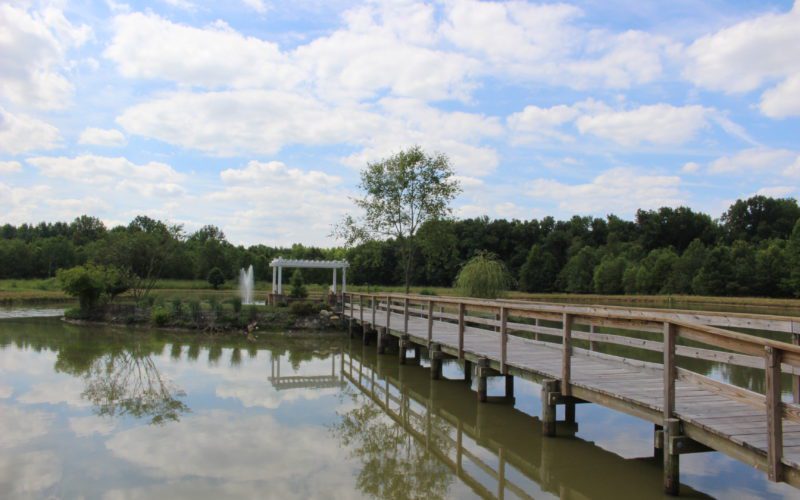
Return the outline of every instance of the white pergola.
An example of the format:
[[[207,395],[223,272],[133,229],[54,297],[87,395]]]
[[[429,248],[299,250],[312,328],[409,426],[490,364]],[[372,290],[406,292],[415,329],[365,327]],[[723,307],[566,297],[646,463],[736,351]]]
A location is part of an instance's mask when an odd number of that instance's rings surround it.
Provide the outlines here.
[[[320,260],[302,260],[286,259],[279,257],[271,260],[270,265],[273,269],[273,279],[272,294],[283,295],[282,282],[282,270],[284,267],[289,268],[315,268],[332,269],[333,278],[332,283],[333,294],[337,294],[337,270],[341,268],[342,272],[341,285],[343,294],[346,292],[346,269],[350,267],[348,261]]]

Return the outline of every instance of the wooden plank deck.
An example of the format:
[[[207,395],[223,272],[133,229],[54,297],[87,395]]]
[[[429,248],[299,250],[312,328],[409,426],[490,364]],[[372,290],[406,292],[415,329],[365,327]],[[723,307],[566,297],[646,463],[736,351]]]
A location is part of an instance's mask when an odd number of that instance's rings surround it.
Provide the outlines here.
[[[445,321],[447,314],[441,314],[433,320],[429,338],[429,320],[422,309],[415,309],[408,315],[406,311],[387,313],[385,307],[378,307],[374,313],[371,308],[353,303],[343,309],[345,317],[395,337],[406,336],[413,344],[428,347],[430,342],[439,344],[445,354],[474,362],[485,361],[497,374],[508,373],[541,382],[545,380],[561,380],[568,373],[569,394],[584,401],[600,404],[647,420],[660,426],[665,423],[664,411],[665,377],[663,365],[626,359],[573,348],[566,368],[563,345],[508,335],[505,362],[503,366],[502,334],[492,330],[497,327]],[[721,390],[692,378],[679,377],[674,382],[674,417],[680,420],[684,435],[699,443],[765,470],[769,469],[770,416],[763,401],[754,403],[752,398]],[[789,411],[782,411],[782,427],[781,479],[795,486],[800,486],[800,423]],[[497,324],[489,320],[479,320],[475,323]],[[463,328],[463,346],[459,346],[461,328]]]

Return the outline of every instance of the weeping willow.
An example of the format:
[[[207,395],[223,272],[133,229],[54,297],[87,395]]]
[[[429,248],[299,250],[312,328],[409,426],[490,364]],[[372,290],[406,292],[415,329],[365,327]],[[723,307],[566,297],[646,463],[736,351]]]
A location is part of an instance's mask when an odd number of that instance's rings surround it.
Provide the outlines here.
[[[482,253],[474,257],[463,266],[456,279],[455,287],[460,295],[469,297],[494,299],[499,297],[511,286],[511,277],[504,264],[494,254]]]

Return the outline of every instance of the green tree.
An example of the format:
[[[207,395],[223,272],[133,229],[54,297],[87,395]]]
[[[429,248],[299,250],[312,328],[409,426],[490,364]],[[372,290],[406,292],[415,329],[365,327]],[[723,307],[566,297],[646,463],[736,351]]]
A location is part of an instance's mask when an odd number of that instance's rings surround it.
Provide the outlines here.
[[[772,198],[759,195],[743,200],[737,200],[721,218],[722,223],[730,242],[738,240],[757,242],[763,240],[777,238],[786,239],[791,233],[800,216],[800,210],[795,199],[789,198]]]
[[[308,296],[308,293],[304,283],[303,277],[300,269],[296,269],[293,273],[291,277],[290,284],[291,287],[290,292],[290,296],[294,298],[304,298]]]
[[[464,265],[456,278],[455,287],[462,296],[493,299],[499,297],[509,288],[511,279],[505,265],[492,254],[481,252]]]
[[[668,282],[668,288],[670,293],[686,294],[692,294],[692,281],[702,267],[708,252],[705,246],[699,239],[695,239],[689,245],[677,261],[673,264],[672,273]]]
[[[361,173],[361,181],[359,188],[364,192],[364,197],[354,199],[356,205],[364,214],[359,220],[349,214],[334,230],[334,234],[343,239],[348,245],[373,239],[394,238],[401,244],[403,273],[406,292],[409,292],[416,235],[419,228],[427,221],[445,218],[451,214],[450,204],[460,191],[459,183],[454,179],[454,172],[447,157],[442,154],[428,155],[418,145],[374,163],[369,163]]]
[[[627,265],[627,260],[622,256],[606,256],[595,269],[594,274],[594,292],[601,294],[619,294],[624,292],[623,276]]]
[[[520,270],[519,279],[519,286],[522,291],[530,292],[545,293],[553,291],[558,272],[558,265],[554,256],[550,253],[544,250],[541,245],[535,244],[530,249],[525,262]]]
[[[729,284],[733,281],[734,277],[732,261],[729,247],[725,246],[717,246],[709,252],[701,269],[693,281],[693,290],[695,294],[704,295],[729,295]]]
[[[790,282],[791,268],[786,242],[782,240],[772,240],[756,251],[755,260],[755,272],[753,278],[753,290],[757,295],[769,297],[786,296],[791,295],[791,286]]]
[[[78,298],[82,311],[88,311],[94,308],[103,297],[112,300],[118,295],[129,289],[129,282],[126,273],[112,266],[102,266],[91,264],[87,264],[69,269],[58,270],[57,276],[63,291],[68,295]]]
[[[597,263],[597,252],[593,247],[585,246],[570,259],[561,271],[559,275],[559,280],[564,290],[570,293],[591,293],[594,289],[593,283],[594,275],[594,270]]]
[[[677,254],[670,248],[652,250],[640,263],[637,278],[637,289],[638,293],[653,294],[663,293],[667,291],[665,288],[671,275],[678,258]]]
[[[225,281],[225,276],[221,269],[217,267],[213,267],[208,273],[207,278],[208,283],[212,285],[215,290],[219,288]]]

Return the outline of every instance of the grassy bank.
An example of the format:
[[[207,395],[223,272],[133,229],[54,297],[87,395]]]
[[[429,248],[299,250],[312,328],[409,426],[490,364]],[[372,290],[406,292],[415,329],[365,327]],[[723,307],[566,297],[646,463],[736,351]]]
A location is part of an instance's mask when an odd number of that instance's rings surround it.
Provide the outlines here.
[[[522,300],[567,302],[589,304],[627,305],[645,307],[735,310],[739,308],[751,309],[755,312],[800,315],[800,299],[749,297],[728,297],[673,295],[585,295],[556,293],[546,294],[536,294],[512,291],[507,294],[508,298]],[[153,291],[156,300],[168,302],[177,299],[187,302],[216,300],[221,302],[232,299],[238,295],[236,282],[228,282],[215,291],[205,280],[160,280]],[[38,280],[0,280],[0,304],[50,303],[72,301],[60,289],[57,281],[52,278]],[[369,293],[384,292],[402,293],[406,289],[402,286],[366,286],[348,285],[348,291]],[[412,293],[442,296],[457,296],[456,290],[448,287],[411,287]],[[272,286],[271,282],[259,281],[255,283],[256,300],[264,301]],[[311,295],[327,293],[329,285],[305,284]]]

